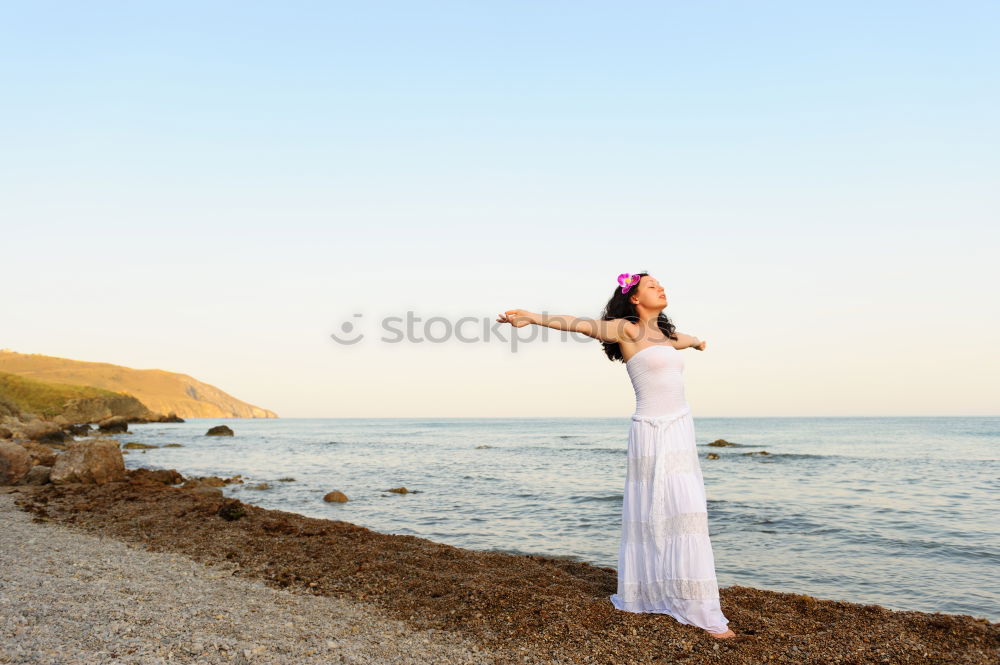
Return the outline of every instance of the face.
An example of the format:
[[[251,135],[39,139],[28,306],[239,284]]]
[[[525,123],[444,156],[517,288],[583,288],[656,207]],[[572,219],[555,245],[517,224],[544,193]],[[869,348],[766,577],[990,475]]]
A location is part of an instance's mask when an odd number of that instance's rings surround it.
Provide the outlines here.
[[[641,277],[639,284],[634,287],[635,291],[629,295],[632,302],[643,306],[648,309],[660,309],[666,306],[667,302],[664,289],[658,281],[653,277],[649,275]]]

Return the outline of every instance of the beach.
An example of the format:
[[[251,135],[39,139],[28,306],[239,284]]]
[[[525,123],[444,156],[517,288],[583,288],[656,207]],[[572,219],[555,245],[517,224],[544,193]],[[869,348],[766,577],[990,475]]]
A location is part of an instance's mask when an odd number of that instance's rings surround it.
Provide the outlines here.
[[[492,661],[453,635],[445,639],[431,631],[411,630],[403,622],[384,616],[372,605],[329,596],[316,596],[275,589],[257,580],[235,577],[224,567],[208,567],[178,553],[145,551],[141,546],[74,530],[55,523],[38,523],[14,505],[16,494],[0,494],[0,523],[4,524],[0,546],[0,661],[4,663],[344,663],[488,663]]]
[[[615,591],[615,570],[557,558],[468,550],[412,536],[385,534],[344,522],[266,509],[214,494],[164,484],[163,475],[133,468],[124,480],[101,484],[17,485],[0,494],[3,604],[0,662],[395,663],[844,663],[996,663],[1000,652],[1000,625],[966,615],[902,611],[741,586],[721,588],[722,606],[738,638],[721,641],[663,615],[625,613],[614,609],[607,597]]]

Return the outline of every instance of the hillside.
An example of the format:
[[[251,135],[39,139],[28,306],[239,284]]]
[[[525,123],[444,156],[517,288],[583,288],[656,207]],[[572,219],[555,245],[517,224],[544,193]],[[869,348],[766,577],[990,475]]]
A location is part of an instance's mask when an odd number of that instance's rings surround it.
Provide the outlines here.
[[[216,387],[199,381],[187,375],[156,369],[134,369],[108,363],[81,361],[35,354],[23,354],[0,349],[0,371],[51,383],[98,388],[115,393],[126,393],[134,397],[151,411],[163,414],[174,413],[183,418],[277,418],[276,413],[239,400]]]
[[[113,416],[122,416],[128,418],[152,418],[156,416],[133,396],[93,387],[49,382],[0,371],[0,403],[6,408],[0,409],[0,415],[11,415],[9,406],[13,405],[17,411],[31,413],[48,418],[61,415],[71,422],[94,422]]]

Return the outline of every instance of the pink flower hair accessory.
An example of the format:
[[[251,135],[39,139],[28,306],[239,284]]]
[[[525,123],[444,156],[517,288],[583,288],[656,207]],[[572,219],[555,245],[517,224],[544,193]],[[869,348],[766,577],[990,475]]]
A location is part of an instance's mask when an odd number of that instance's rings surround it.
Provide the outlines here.
[[[631,275],[628,273],[623,273],[618,276],[618,282],[622,287],[621,291],[623,294],[628,292],[631,288],[640,281],[641,277],[640,275]]]

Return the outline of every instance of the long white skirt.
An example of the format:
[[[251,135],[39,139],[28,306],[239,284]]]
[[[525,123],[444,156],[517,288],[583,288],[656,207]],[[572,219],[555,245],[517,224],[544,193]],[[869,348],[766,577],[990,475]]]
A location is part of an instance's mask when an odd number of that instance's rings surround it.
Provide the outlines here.
[[[712,546],[709,536],[705,487],[697,452],[693,419],[689,406],[678,413],[662,416],[632,416],[627,453],[628,464],[623,498],[622,531],[617,573],[617,593],[609,597],[617,609],[631,612],[669,614],[682,624],[694,625],[713,632],[726,632],[728,621],[721,610]]]

